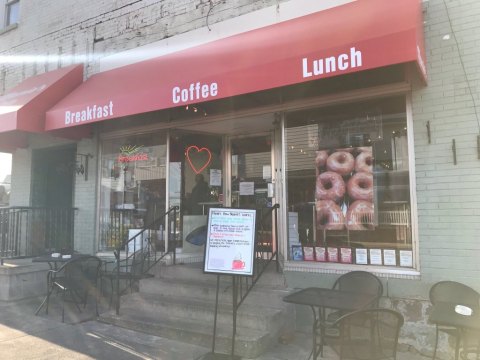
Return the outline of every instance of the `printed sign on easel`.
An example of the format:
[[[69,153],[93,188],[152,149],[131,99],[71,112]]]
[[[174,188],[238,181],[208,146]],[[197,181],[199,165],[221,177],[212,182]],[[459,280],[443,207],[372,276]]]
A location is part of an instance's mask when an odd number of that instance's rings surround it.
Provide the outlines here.
[[[209,273],[240,275],[253,275],[253,271],[255,240],[255,230],[256,210],[248,209],[218,208],[210,208],[209,210],[207,239],[205,249],[205,253],[204,272]]]

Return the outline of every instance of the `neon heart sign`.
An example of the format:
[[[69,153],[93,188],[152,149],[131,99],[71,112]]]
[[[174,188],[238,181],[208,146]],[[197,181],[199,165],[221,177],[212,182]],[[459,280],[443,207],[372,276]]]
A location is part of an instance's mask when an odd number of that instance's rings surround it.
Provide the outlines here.
[[[200,173],[210,164],[212,155],[209,149],[204,147],[200,148],[195,145],[190,145],[186,150],[186,158],[192,169],[196,174]],[[203,152],[207,152],[205,153],[209,156],[208,157],[204,163],[200,165],[201,166],[197,168],[193,163],[191,157],[193,155],[202,153]]]

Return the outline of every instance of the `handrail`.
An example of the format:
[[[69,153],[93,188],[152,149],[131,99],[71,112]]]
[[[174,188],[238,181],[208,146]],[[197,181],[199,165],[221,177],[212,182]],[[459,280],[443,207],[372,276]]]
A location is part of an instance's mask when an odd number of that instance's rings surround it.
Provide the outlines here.
[[[176,264],[176,219],[179,208],[178,206],[172,206],[171,208],[146,226],[132,237],[123,241],[113,252],[115,257],[116,265],[116,314],[119,315],[120,299],[120,254],[123,249],[125,249],[126,256],[125,257],[126,271],[129,272],[129,261],[131,261],[131,266],[137,261],[136,257],[141,256],[140,263],[141,276],[145,274],[157,263],[164,258],[167,254],[172,253],[173,255],[173,264]],[[159,227],[160,223],[166,219],[168,220],[170,214],[173,214],[172,231],[168,227],[168,234],[164,240],[165,241],[163,254],[157,259],[157,252],[153,245],[150,237],[146,237],[147,246],[144,246],[144,234],[152,229]],[[153,249],[154,258],[152,263],[150,265],[150,251]],[[129,244],[133,242],[133,250],[131,255],[129,255],[130,249]],[[140,249],[137,249],[137,240],[140,239]],[[145,260],[147,260],[147,255],[149,264],[145,267]],[[173,235],[173,240],[169,238]]]
[[[254,273],[252,277],[240,277],[239,281],[236,282],[237,288],[238,301],[236,305],[237,310],[244,301],[255,285],[259,280],[270,263],[276,258],[276,266],[277,272],[279,272],[278,249],[278,240],[277,217],[278,210],[281,206],[279,204],[275,204],[265,213],[262,216],[256,230],[257,240],[255,244],[255,260]],[[259,242],[258,239],[262,240],[265,230],[265,221],[270,219],[272,213],[274,217],[273,221],[274,231],[272,239],[272,243]]]
[[[64,209],[75,210],[79,210],[79,208],[75,207],[61,207],[41,206],[15,206],[17,205],[14,206],[0,207],[0,209],[7,209],[18,210],[16,209],[23,210],[27,210],[46,209],[52,210],[55,209]]]
[[[270,263],[275,259],[277,264],[276,269],[279,273],[278,244],[277,213],[279,208],[279,204],[274,204],[264,215],[262,212],[260,222],[257,223],[255,245],[254,273],[252,277],[246,276],[232,276],[233,310],[233,328],[231,344],[231,357],[234,358],[234,353],[236,330],[237,316],[238,310],[251,291],[259,280]],[[274,232],[270,242],[264,238],[265,232],[265,224],[271,214],[275,217],[269,223],[275,227],[270,232]],[[267,237],[269,231],[267,230]]]

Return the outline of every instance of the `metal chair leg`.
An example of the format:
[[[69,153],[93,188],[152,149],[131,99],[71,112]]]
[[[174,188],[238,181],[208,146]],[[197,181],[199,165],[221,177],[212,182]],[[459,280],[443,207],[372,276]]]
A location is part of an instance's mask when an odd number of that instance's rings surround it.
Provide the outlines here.
[[[460,332],[457,332],[456,336],[455,345],[455,360],[458,360],[459,356],[459,352],[460,338],[461,335]]]
[[[113,279],[110,279],[110,289],[111,287],[110,296],[109,305],[109,309],[111,309],[113,302],[114,290]]]
[[[436,354],[438,343],[438,326],[436,326],[436,333],[434,349],[432,360],[435,360],[436,358]]]
[[[53,291],[53,287],[52,287],[48,289],[47,294],[47,295],[44,301],[37,310],[35,314],[39,314],[38,313],[43,305],[45,304],[46,310],[45,308],[45,313],[48,314],[48,308],[49,304],[50,296]]]
[[[62,324],[64,321],[64,315],[65,299],[65,293],[66,293],[64,289],[62,292]]]
[[[480,358],[480,339],[478,339],[476,353],[476,360],[479,360]]]
[[[314,307],[312,305],[311,309],[313,313],[314,317],[312,329],[312,350],[311,355],[313,360],[317,360],[317,358],[318,354],[317,349],[318,331],[319,321],[317,318],[316,312]],[[310,355],[309,358],[310,360]]]
[[[100,277],[100,288],[99,297],[103,299],[106,294],[105,292],[104,283],[106,282],[106,278],[104,277]],[[109,305],[109,309],[111,309],[112,303],[113,297],[112,299],[113,289],[113,284],[111,278],[110,281],[110,288]]]
[[[46,301],[46,306],[45,313],[48,314],[48,310],[50,297],[51,293],[53,290],[54,289],[50,290],[49,290],[47,294]]]
[[[97,318],[99,316],[98,305],[98,300],[101,294],[100,293],[98,290],[98,288],[96,285],[95,290],[95,306],[96,314]]]

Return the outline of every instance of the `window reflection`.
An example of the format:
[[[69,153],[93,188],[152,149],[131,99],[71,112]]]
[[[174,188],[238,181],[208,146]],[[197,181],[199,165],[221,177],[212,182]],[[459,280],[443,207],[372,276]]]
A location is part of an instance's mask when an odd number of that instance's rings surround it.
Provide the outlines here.
[[[166,202],[166,137],[162,134],[138,135],[104,141],[102,148],[102,167],[100,197],[100,249],[110,249],[117,246],[128,237],[128,230],[133,229],[140,229],[151,226],[165,212]],[[157,222],[156,227],[165,226]]]

